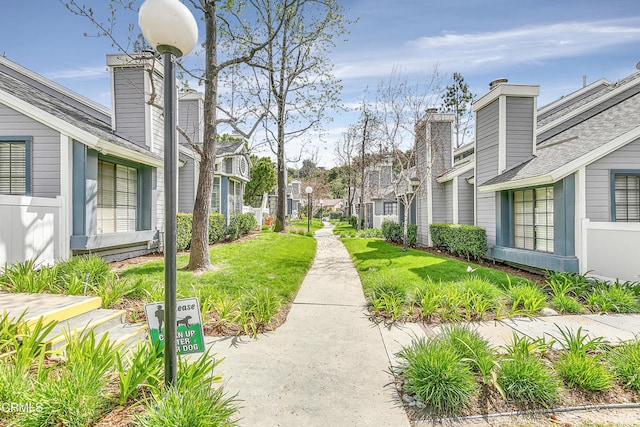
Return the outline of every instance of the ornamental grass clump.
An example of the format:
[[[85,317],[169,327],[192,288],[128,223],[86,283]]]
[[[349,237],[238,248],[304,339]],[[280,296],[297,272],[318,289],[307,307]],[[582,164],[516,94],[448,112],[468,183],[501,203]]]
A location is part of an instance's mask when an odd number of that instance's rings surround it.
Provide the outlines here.
[[[506,398],[522,405],[529,406],[538,406],[549,407],[558,400],[560,387],[560,383],[555,375],[547,369],[541,360],[531,355],[527,356],[522,355],[515,357],[507,357],[502,360],[500,364],[500,370],[497,377],[497,381]]]
[[[410,346],[403,349],[398,355],[403,361],[401,368],[404,392],[414,395],[425,404],[427,409],[438,414],[452,414],[460,412],[469,405],[478,388],[473,372],[467,363],[462,362],[455,350],[447,340],[436,338],[416,341]]]
[[[382,278],[367,292],[370,310],[374,313],[388,317],[393,321],[401,319],[406,315],[407,311],[405,307],[406,301],[406,293],[403,287],[399,284],[393,282],[386,278]]]
[[[520,314],[525,315],[532,316],[546,306],[546,296],[539,286],[534,283],[528,282],[522,282],[515,284],[510,284],[506,290],[508,296],[511,304],[510,315]]]
[[[635,340],[625,343],[618,347],[613,348],[608,355],[608,361],[615,376],[624,382],[624,387],[640,391],[640,341],[637,337]]]
[[[595,312],[631,313],[635,313],[640,311],[640,305],[633,289],[621,286],[619,283],[609,284],[605,282],[598,284],[591,293],[587,295],[587,303],[590,309]]]

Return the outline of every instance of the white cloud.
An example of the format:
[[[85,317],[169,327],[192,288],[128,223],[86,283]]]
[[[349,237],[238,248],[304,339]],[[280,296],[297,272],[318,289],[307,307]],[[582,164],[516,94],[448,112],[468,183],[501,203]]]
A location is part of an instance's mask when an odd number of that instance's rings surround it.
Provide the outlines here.
[[[533,26],[526,26],[496,31],[468,33],[445,33],[435,36],[425,36],[384,48],[378,45],[374,47],[376,53],[361,49],[357,57],[337,63],[335,71],[339,77],[345,79],[374,77],[388,74],[394,67],[402,67],[410,71],[428,70],[436,63],[442,70],[463,69],[468,71],[482,67],[483,71],[492,68],[503,68],[508,65],[538,63],[549,59],[574,57],[601,52],[614,47],[640,41],[640,18],[629,19],[582,22],[564,22]]]
[[[83,67],[65,70],[49,72],[44,74],[45,77],[52,80],[63,79],[73,79],[77,80],[86,79],[94,79],[106,77],[109,75],[105,66],[101,66],[99,67]]]

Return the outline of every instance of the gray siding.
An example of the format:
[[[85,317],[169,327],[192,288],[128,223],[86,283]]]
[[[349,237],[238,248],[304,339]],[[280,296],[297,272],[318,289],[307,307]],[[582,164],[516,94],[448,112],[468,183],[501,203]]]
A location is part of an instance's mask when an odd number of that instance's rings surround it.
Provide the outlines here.
[[[448,223],[453,223],[453,181],[449,181],[443,184],[443,195],[445,208],[444,211],[444,220],[441,222]]]
[[[450,169],[452,167],[451,150],[451,141],[452,135],[450,122],[433,122],[430,127],[431,134],[430,139],[433,145],[434,158],[433,171],[433,176],[438,176]]]
[[[448,209],[446,190],[446,185],[450,185],[450,183],[441,184],[437,183],[434,179],[432,189],[432,210],[433,218],[431,223],[444,223],[452,221],[447,221],[447,213]]]
[[[498,99],[477,112],[476,121],[476,174],[475,178],[476,186],[481,185],[498,174],[498,141],[499,107]],[[476,217],[476,225],[486,229],[488,242],[490,246],[495,244],[496,234],[496,197],[494,193],[482,193],[476,190],[476,204],[477,208]]]
[[[195,168],[195,163],[193,159],[187,156],[181,156],[181,160],[186,163],[179,169],[178,186],[178,211],[181,212],[189,213],[193,211],[195,196],[194,183],[197,178]]]
[[[115,130],[122,136],[142,147],[148,147],[149,142],[146,141],[145,128],[145,110],[147,106],[145,102],[144,83],[146,73],[143,67],[126,67],[128,68],[114,67],[114,91],[115,103],[114,107],[115,117]],[[156,86],[156,91],[161,93],[162,85]],[[162,106],[162,100],[156,97],[156,103]]]
[[[189,137],[193,143],[201,144],[203,140],[200,129],[201,128],[200,117],[200,102],[196,99],[190,99],[186,100],[180,100],[178,107],[178,124],[181,128]],[[179,134],[179,144],[189,144],[182,134]]]
[[[428,226],[429,220],[428,216],[427,185],[422,185],[415,196],[417,233],[417,241],[418,245],[426,246],[428,243]],[[426,144],[426,127],[423,123],[419,125],[416,130],[416,159],[417,167],[423,170],[427,167],[426,159],[428,155]]]
[[[533,135],[534,99],[530,97],[507,97],[506,100],[506,164],[507,170],[514,166],[519,164],[531,156],[533,148]]]
[[[474,225],[474,204],[473,195],[474,187],[465,180],[473,176],[473,171],[468,172],[468,173],[458,177],[458,224],[465,224]]]
[[[586,169],[586,216],[592,221],[610,222],[611,218],[611,181],[610,171],[613,169],[640,170],[640,140],[637,140],[589,165]]]
[[[61,194],[60,181],[60,133],[4,105],[0,105],[0,136],[28,136],[32,137],[31,157],[32,161],[31,168],[31,195],[37,197],[55,197]]]

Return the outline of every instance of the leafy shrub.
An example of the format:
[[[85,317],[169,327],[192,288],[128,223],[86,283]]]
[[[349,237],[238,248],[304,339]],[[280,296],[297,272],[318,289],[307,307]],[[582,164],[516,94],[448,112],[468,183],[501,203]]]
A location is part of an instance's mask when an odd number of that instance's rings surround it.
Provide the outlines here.
[[[403,383],[403,390],[407,393],[413,394],[425,403],[428,409],[436,413],[449,414],[459,412],[469,405],[471,399],[478,389],[478,385],[471,370],[468,365],[461,361],[459,356],[449,343],[442,339],[434,338],[432,339],[415,341],[411,346],[403,348],[398,354],[399,358],[403,360],[401,368]]]
[[[192,214],[188,213],[178,213],[176,217],[176,242],[177,250],[184,250],[189,248],[190,246],[192,234],[192,222],[193,218]]]
[[[616,376],[622,380],[625,387],[640,391],[640,341],[637,339],[633,341],[625,343],[618,347],[613,348],[608,355],[608,359],[611,367]]]
[[[226,228],[226,224],[225,217],[220,213],[214,212],[209,214],[209,231],[208,238],[209,244],[213,244],[223,239]]]
[[[354,228],[358,229],[357,228],[358,222],[358,217],[353,215],[351,215],[348,219],[349,224]]]
[[[522,404],[536,406],[541,405],[547,407],[557,401],[558,397],[560,384],[557,378],[549,371],[545,367],[541,361],[533,356],[521,356],[502,359],[500,370],[497,379],[498,384],[503,391],[506,398]]]
[[[329,212],[329,219],[332,220],[341,220],[343,215],[343,212],[337,211],[335,212],[331,211],[333,212]]]
[[[257,227],[257,221],[255,217],[252,213],[243,214],[238,212],[234,212],[231,216],[225,234],[228,240],[235,240],[242,236],[247,234]]]
[[[382,234],[386,241],[401,244],[399,243],[403,243],[404,237],[404,230],[403,225],[389,220],[384,220],[381,226]],[[415,245],[417,241],[417,225],[413,224],[408,224],[407,237],[407,244],[411,246]]]
[[[612,387],[614,377],[598,359],[579,353],[569,352],[561,355],[555,366],[557,372],[566,382],[569,386],[576,387],[591,391],[597,391],[606,389]]]
[[[459,256],[477,259],[484,257],[488,250],[486,234],[486,229],[476,226],[457,224],[432,224],[430,227],[431,238],[433,246],[440,248]]]

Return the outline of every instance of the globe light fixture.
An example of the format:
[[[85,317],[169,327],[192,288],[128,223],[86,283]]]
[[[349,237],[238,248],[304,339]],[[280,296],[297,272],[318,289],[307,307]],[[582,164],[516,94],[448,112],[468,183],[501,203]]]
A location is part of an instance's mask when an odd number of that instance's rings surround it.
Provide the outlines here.
[[[171,386],[176,384],[177,370],[177,332],[176,315],[177,307],[176,284],[177,280],[176,265],[177,248],[176,237],[177,191],[177,171],[178,149],[176,139],[176,81],[174,60],[189,53],[194,48],[198,38],[198,31],[195,19],[187,7],[178,0],[146,0],[139,9],[139,25],[146,40],[163,55],[164,67],[164,189],[165,201],[165,237],[164,250],[165,272],[165,306],[164,341],[165,385]]]

